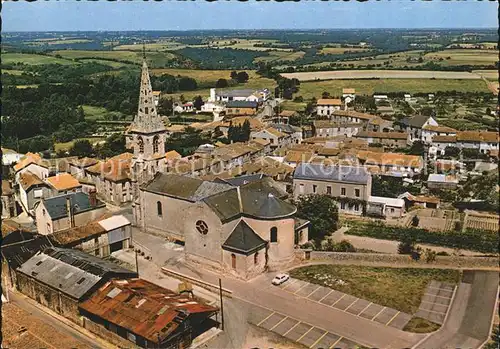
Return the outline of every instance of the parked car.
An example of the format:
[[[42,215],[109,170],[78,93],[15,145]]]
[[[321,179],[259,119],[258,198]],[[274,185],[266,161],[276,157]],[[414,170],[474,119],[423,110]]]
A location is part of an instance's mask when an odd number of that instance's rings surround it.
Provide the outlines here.
[[[275,285],[279,285],[289,280],[289,276],[288,274],[280,273],[281,274],[277,274],[272,281],[272,284]]]

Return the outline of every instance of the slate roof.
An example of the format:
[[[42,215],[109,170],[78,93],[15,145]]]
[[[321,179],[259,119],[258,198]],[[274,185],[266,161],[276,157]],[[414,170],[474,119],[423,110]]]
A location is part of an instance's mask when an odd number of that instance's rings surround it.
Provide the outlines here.
[[[164,194],[192,201],[197,201],[209,196],[214,195],[232,188],[232,186],[228,184],[217,183],[204,181],[196,178],[174,174],[170,174],[158,173],[144,188],[148,191]]]
[[[45,249],[54,246],[48,236],[43,236],[24,233],[20,234],[12,233],[16,235],[17,242],[10,244],[12,241],[7,242],[5,241],[2,242],[1,253],[11,268],[16,269],[32,257],[37,253]]]
[[[91,206],[88,194],[80,192],[62,195],[56,196],[51,198],[45,199],[42,201],[50,217],[54,220],[62,218],[67,217],[66,198],[70,198],[71,207],[73,208],[73,213],[75,214],[93,209],[99,207],[105,206],[106,205],[98,201],[96,206]]]
[[[287,124],[281,124],[273,123],[269,125],[269,126],[279,131],[279,132],[291,134],[291,133],[300,132],[301,132],[301,129],[302,128]]]
[[[257,108],[258,104],[257,102],[253,101],[228,101],[226,105],[227,108]]]
[[[265,247],[267,242],[260,237],[244,220],[240,220],[222,246],[222,248],[229,251],[247,255],[247,256]]]
[[[264,176],[263,174],[252,174],[250,175],[245,175],[237,177],[226,179],[218,179],[218,178],[213,182],[225,183],[229,184],[233,186],[240,186],[248,184],[252,182],[258,181],[262,179]]]
[[[324,166],[320,164],[302,163],[296,167],[294,174],[294,179],[318,180],[329,181],[336,181],[367,184],[371,176],[367,170],[363,167],[343,166]]]
[[[218,96],[231,97],[248,97],[257,91],[250,89],[234,89],[236,90],[216,91],[216,95]]]
[[[425,123],[431,117],[429,116],[421,115],[417,115],[410,118],[405,118],[401,120],[401,123],[404,125],[418,128],[422,128]]]

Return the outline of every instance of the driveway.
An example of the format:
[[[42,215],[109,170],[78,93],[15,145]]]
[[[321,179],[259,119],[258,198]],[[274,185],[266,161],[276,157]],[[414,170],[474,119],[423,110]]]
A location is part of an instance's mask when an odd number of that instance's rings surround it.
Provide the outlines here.
[[[499,277],[498,272],[488,271],[475,271],[469,270],[464,272],[462,281],[457,288],[455,296],[448,315],[441,329],[431,335],[414,348],[423,349],[446,348],[479,348],[489,338],[491,326],[496,305],[498,294]]]

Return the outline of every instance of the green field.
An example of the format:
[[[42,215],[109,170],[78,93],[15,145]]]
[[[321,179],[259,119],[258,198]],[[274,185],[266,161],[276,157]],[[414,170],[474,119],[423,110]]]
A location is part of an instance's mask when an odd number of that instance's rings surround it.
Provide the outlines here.
[[[498,61],[498,52],[494,50],[460,49],[448,49],[441,51],[428,53],[424,56],[424,60],[427,61],[431,60],[443,65],[486,65],[493,64]]]
[[[91,138],[82,138],[73,140],[73,141],[61,143],[56,143],[54,144],[54,148],[55,152],[63,151],[67,151],[71,149],[71,148],[74,144],[76,140],[89,140],[92,145],[94,145],[100,142],[105,141],[105,138],[93,137]]]
[[[57,64],[65,65],[78,64],[78,63],[69,60],[57,58],[49,56],[33,54],[21,53],[2,53],[1,57],[2,59],[2,64],[6,64],[23,63],[29,65]]]
[[[284,102],[280,104],[280,109],[283,110],[288,110],[297,111],[299,112],[304,111],[307,104],[307,103],[304,102],[304,103],[289,101],[285,100]]]
[[[338,265],[312,265],[294,269],[289,273],[292,277],[328,287],[381,305],[412,314],[417,311],[428,283],[432,280],[457,284],[460,278],[460,272],[456,270],[401,268],[394,268]],[[339,285],[334,280],[343,280],[346,285]]]
[[[51,52],[52,55],[59,55],[64,58],[77,60],[82,59],[114,59],[126,62],[141,64],[143,59],[142,56],[142,52],[126,51],[101,51],[79,50],[60,50]],[[171,59],[176,58],[174,54],[166,52],[152,52],[147,54],[147,62],[152,67],[158,66],[159,67],[166,65]]]
[[[328,92],[333,96],[340,96],[342,92],[342,88],[355,88],[357,93],[367,95],[371,95],[375,92],[383,92],[387,93],[394,92],[421,93],[434,93],[438,91],[450,91],[454,90],[462,92],[487,92],[489,91],[484,81],[480,80],[428,79],[374,79],[358,80],[351,79],[347,80],[337,80],[305,82],[301,83],[299,91],[295,96],[301,96],[305,99],[309,99],[313,97],[320,98],[323,92]]]
[[[263,62],[270,63],[268,62],[289,61],[293,61],[302,58],[305,54],[305,52],[301,51],[292,52],[282,51],[270,51],[268,56],[258,57],[254,59],[254,62]]]
[[[121,120],[125,117],[122,113],[114,111],[108,111],[106,108],[86,105],[82,105],[84,112],[86,120],[94,121],[99,120]]]
[[[86,59],[81,61],[81,62],[86,63],[96,63],[109,66],[116,69],[127,68],[137,68],[137,65],[131,63],[127,63],[111,61],[102,59]]]
[[[14,70],[6,69],[2,69],[2,74],[18,75],[22,75],[24,72],[25,71],[19,70]]]

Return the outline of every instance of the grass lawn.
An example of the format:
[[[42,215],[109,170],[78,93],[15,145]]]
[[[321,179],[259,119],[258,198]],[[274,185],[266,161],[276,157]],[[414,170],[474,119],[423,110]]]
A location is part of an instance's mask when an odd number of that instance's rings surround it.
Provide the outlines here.
[[[479,65],[494,64],[498,59],[498,52],[495,50],[462,49],[461,49],[449,49],[441,51],[428,53],[424,56],[424,61],[436,60],[442,65]],[[439,61],[440,57],[444,60]]]
[[[365,48],[355,47],[356,48],[348,47],[345,48],[341,47],[325,47],[320,50],[320,54],[343,54],[346,52],[363,52],[371,50],[369,48]]]
[[[358,80],[351,79],[347,80],[335,80],[321,81],[301,82],[299,91],[295,96],[301,96],[305,99],[309,99],[313,97],[320,98],[324,91],[330,92],[334,96],[340,96],[342,92],[342,88],[355,88],[357,93],[367,95],[371,95],[375,92],[384,92],[431,93],[439,91],[449,91],[453,90],[465,92],[487,92],[489,91],[484,81],[480,80],[440,79],[361,79]]]
[[[113,120],[113,116],[117,120],[122,120],[123,114],[119,112],[113,111],[108,111],[106,108],[87,105],[82,105],[83,111],[84,109],[85,119],[88,120],[94,121],[99,120]]]
[[[439,329],[440,325],[432,322],[426,319],[421,318],[417,317],[413,317],[405,326],[403,329],[403,331],[411,332],[416,333],[428,333],[433,332]]]
[[[289,110],[301,112],[304,111],[307,104],[308,103],[302,102],[304,103],[289,101],[287,100],[280,104],[280,109],[283,110]]]
[[[142,64],[142,52],[136,51],[123,51],[115,50],[117,51],[79,50],[59,50],[51,52],[51,55],[59,54],[61,57],[69,59],[84,59],[88,58],[99,59],[115,59],[137,64]],[[169,60],[175,57],[174,54],[166,52],[151,52],[147,54],[148,64],[152,67],[159,66],[163,66],[167,64]]]
[[[29,65],[57,64],[66,65],[77,64],[79,63],[68,60],[57,58],[49,56],[33,54],[21,53],[2,53],[2,63],[4,64],[23,63]]]
[[[94,145],[97,143],[105,140],[105,138],[93,137],[91,138],[82,138],[73,140],[73,141],[61,143],[56,143],[54,144],[54,148],[55,152],[62,151],[67,151],[71,149],[71,148],[74,144],[76,140],[88,140]]]
[[[79,62],[86,63],[96,63],[109,66],[113,68],[119,69],[122,68],[139,68],[135,65],[128,63],[118,62],[106,60],[96,59],[84,59],[86,60],[82,60]]]
[[[455,270],[404,268],[392,268],[357,266],[313,265],[294,269],[289,273],[292,277],[328,287],[381,305],[412,314],[417,311],[426,287],[431,280],[453,283],[457,283],[460,277],[459,271]],[[342,279],[346,284],[342,286],[335,283],[334,279]]]

